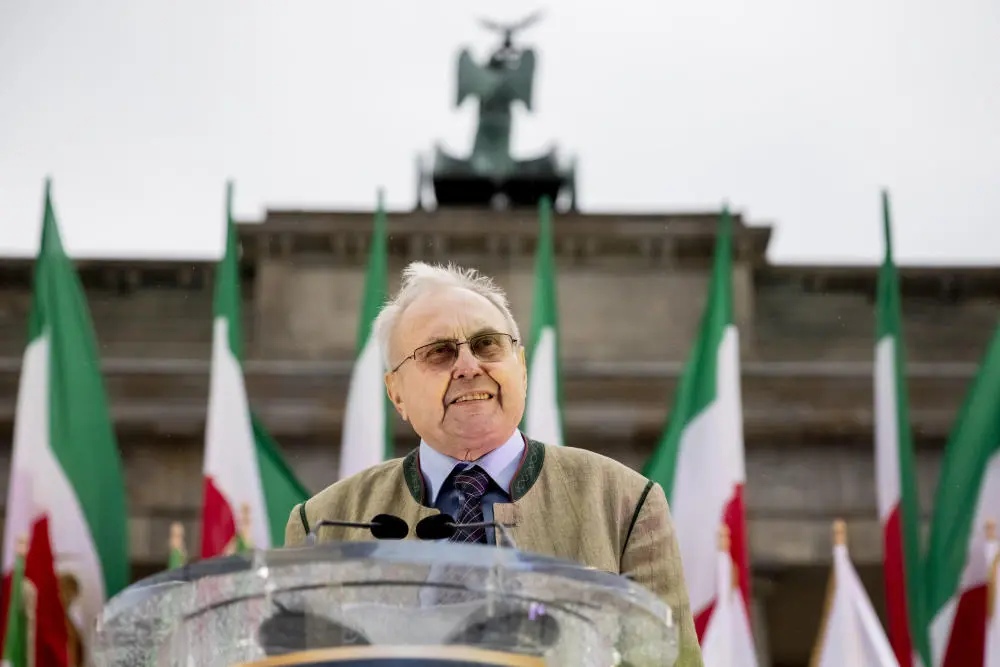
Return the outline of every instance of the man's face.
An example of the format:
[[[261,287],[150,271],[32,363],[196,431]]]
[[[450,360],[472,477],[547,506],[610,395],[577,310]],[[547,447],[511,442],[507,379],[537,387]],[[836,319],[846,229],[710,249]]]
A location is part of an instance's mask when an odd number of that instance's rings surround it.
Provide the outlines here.
[[[421,347],[416,359],[407,359],[397,370],[386,375],[387,390],[398,412],[428,444],[445,454],[464,460],[474,460],[503,444],[512,434],[521,420],[525,405],[527,373],[523,347],[501,336],[478,340],[476,355],[469,344],[459,344],[457,356],[450,355],[448,341],[466,342],[483,333],[512,334],[502,313],[484,297],[466,289],[442,288],[417,298],[402,314],[390,342],[390,360],[393,368]],[[496,348],[491,340],[502,342],[507,348]]]

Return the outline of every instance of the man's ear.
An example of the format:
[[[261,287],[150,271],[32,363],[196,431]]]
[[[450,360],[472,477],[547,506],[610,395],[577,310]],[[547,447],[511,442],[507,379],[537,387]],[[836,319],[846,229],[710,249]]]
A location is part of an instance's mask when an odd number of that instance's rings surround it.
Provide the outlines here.
[[[387,394],[399,414],[404,421],[407,421],[407,415],[405,410],[405,406],[398,388],[398,374],[386,372],[384,378]]]
[[[519,349],[519,357],[522,369],[522,382],[525,389],[527,388],[528,374],[528,370],[526,360],[526,354],[525,347],[521,346]]]

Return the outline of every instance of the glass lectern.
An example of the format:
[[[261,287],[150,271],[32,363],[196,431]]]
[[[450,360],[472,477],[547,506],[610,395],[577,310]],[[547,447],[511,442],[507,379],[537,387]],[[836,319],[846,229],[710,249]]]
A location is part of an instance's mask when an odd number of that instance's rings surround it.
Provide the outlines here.
[[[95,665],[110,667],[258,667],[282,665],[355,667],[502,666],[547,667],[670,666],[676,661],[678,634],[671,609],[646,589],[622,577],[559,560],[494,546],[403,540],[319,544],[310,547],[255,551],[249,555],[210,559],[150,577],[133,585],[108,602],[98,623],[92,651]]]

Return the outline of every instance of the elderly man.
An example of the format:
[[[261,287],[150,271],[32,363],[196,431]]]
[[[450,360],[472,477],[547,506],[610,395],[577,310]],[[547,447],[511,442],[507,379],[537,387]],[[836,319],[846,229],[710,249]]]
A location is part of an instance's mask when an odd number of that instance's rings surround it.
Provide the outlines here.
[[[525,407],[527,368],[521,338],[504,294],[490,279],[471,270],[414,263],[405,268],[400,292],[381,312],[374,326],[386,366],[385,385],[396,410],[421,437],[419,447],[404,458],[387,461],[332,485],[292,510],[286,529],[286,546],[302,544],[311,526],[324,517],[366,522],[379,512],[400,515],[411,527],[424,518],[444,511],[461,523],[492,521],[511,525],[510,532],[519,549],[569,560],[630,577],[664,599],[680,616],[682,651],[677,664],[686,667],[702,664],[668,505],[662,487],[612,459],[585,450],[544,444],[528,438],[518,430]],[[350,540],[365,536],[359,531],[324,526],[319,540]],[[493,543],[493,532],[480,528],[460,530],[453,539]]]

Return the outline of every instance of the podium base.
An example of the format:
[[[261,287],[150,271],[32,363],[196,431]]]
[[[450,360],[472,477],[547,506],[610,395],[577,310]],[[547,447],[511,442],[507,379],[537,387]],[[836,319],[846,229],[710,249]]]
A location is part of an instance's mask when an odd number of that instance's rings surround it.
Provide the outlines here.
[[[544,659],[532,656],[460,646],[359,646],[309,650],[242,664],[233,667],[547,667]]]

